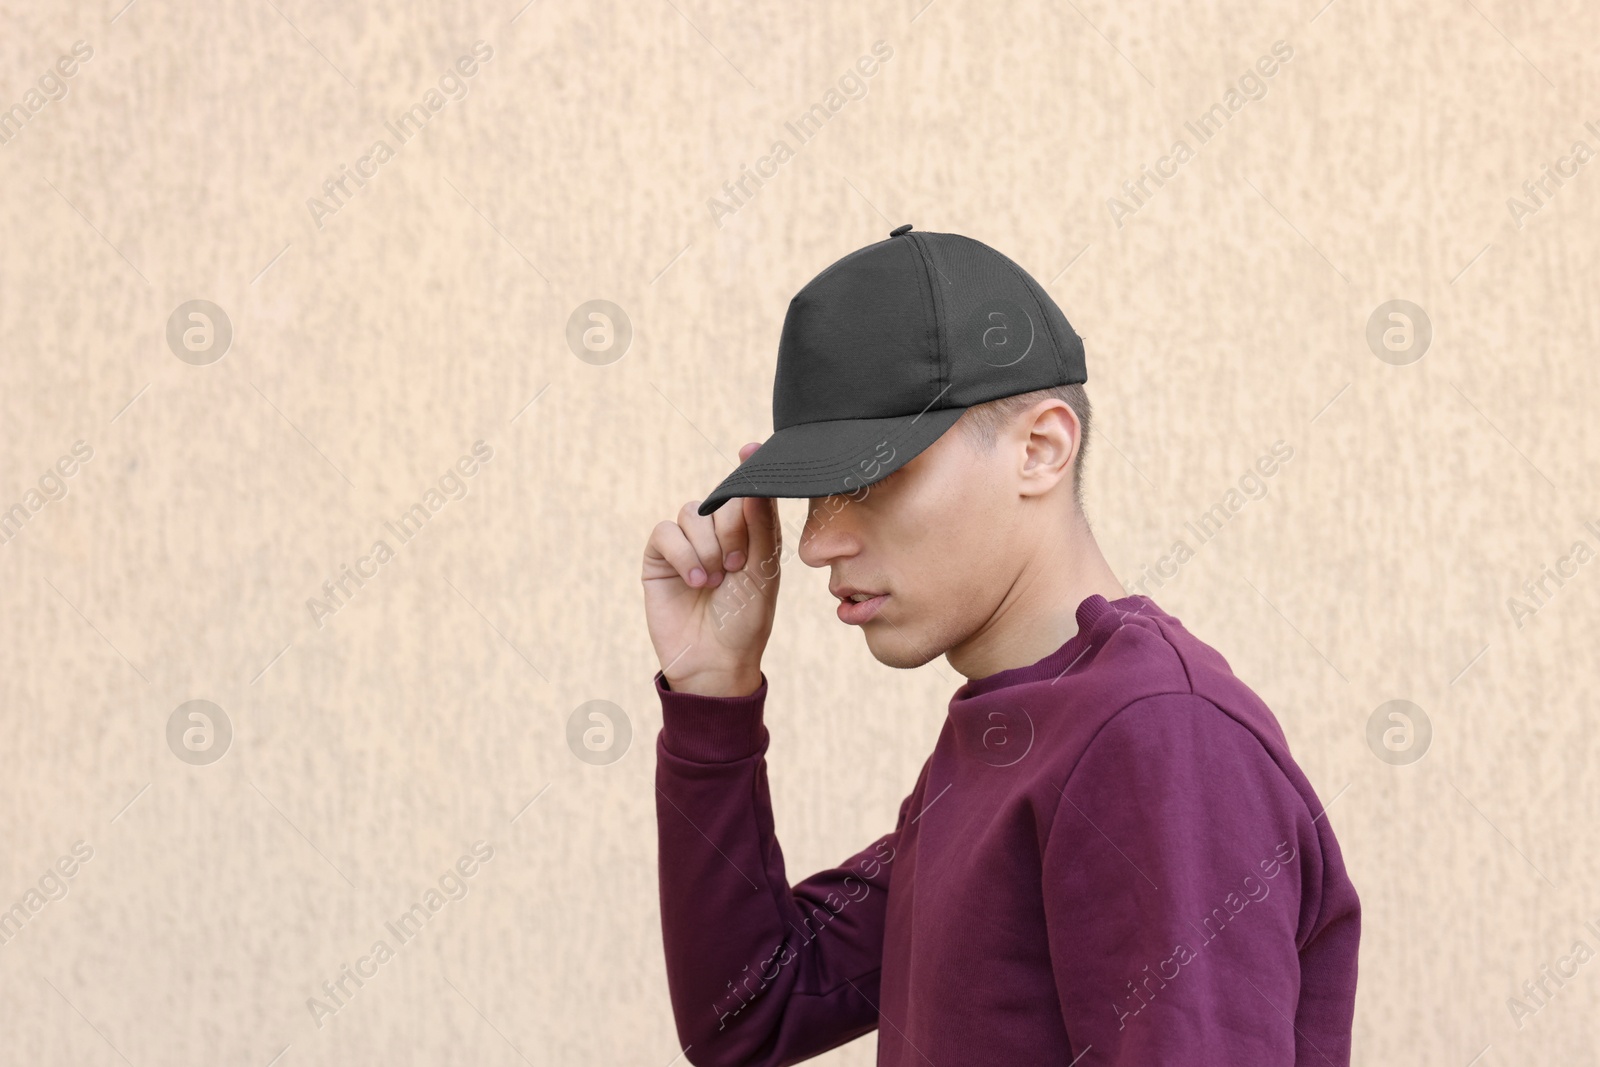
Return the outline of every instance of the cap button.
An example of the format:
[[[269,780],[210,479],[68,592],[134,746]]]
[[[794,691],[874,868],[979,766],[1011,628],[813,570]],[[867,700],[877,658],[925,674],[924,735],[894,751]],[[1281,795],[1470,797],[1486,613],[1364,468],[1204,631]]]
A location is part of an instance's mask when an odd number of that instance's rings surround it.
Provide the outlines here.
[[[890,231],[889,237],[893,237],[901,235],[913,229],[912,224],[903,224]]]

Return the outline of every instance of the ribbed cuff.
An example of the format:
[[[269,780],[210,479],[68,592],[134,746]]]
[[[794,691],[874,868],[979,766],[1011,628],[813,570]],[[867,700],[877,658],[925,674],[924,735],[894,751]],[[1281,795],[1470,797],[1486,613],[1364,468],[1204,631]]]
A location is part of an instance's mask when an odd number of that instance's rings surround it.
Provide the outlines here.
[[[658,670],[653,679],[663,712],[663,744],[670,753],[686,760],[705,763],[735,762],[760,752],[768,741],[763,721],[768,682],[762,671],[758,688],[750,695],[721,697],[676,692],[670,688],[663,671]]]

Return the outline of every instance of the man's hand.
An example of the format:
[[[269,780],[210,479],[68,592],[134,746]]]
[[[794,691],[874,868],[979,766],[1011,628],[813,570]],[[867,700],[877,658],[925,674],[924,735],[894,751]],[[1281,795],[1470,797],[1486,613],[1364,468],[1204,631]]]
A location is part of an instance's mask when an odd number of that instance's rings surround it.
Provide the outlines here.
[[[675,691],[713,696],[746,696],[759,688],[761,657],[772,629],[779,585],[782,542],[776,504],[772,498],[744,497],[729,500],[709,516],[698,515],[699,500],[686,502],[675,521],[664,520],[653,529],[644,553],[642,578],[647,622],[651,640],[669,685]],[[740,448],[741,463],[760,447],[753,441]]]

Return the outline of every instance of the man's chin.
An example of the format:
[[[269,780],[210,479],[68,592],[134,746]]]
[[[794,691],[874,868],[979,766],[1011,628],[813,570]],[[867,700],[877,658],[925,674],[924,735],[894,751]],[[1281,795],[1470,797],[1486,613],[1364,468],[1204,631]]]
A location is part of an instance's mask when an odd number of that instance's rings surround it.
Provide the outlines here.
[[[881,663],[892,668],[911,669],[921,666],[941,656],[944,650],[914,633],[902,623],[892,624],[881,615],[863,628],[870,653]]]

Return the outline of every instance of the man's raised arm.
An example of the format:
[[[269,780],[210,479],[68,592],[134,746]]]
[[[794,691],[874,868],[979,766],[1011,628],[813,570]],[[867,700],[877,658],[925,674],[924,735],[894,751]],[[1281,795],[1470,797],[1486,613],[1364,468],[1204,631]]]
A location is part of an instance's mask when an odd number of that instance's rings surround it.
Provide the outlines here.
[[[789,887],[773,824],[764,757],[768,739],[763,719],[767,683],[759,664],[773,625],[783,548],[775,499],[742,496],[702,517],[696,500],[683,505],[676,520],[657,523],[645,548],[642,577],[646,618],[659,664],[655,683],[663,708],[656,773],[661,911],[668,980],[679,1035],[691,1064],[789,1064],[808,1058],[874,1029],[889,871],[900,827],[841,864]],[[740,448],[741,462],[760,447],[752,442]]]

